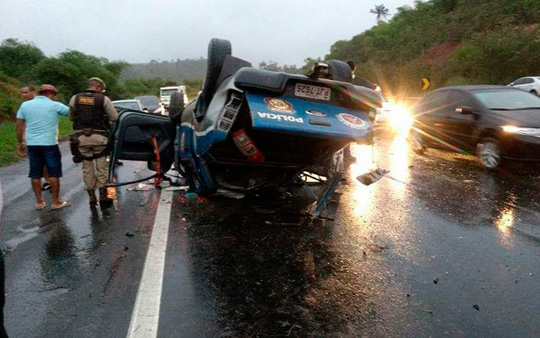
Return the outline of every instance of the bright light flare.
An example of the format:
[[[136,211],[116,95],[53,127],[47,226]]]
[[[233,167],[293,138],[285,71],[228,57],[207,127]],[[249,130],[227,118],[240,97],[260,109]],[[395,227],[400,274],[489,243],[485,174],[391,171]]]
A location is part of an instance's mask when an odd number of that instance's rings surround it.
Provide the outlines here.
[[[400,134],[404,135],[408,134],[411,127],[413,123],[413,119],[412,115],[409,110],[405,107],[398,104],[394,104],[388,114],[388,120],[391,127]]]
[[[516,133],[522,128],[519,128],[515,126],[509,125],[507,125],[502,127],[505,132],[510,133]]]
[[[503,233],[507,233],[511,230],[514,225],[515,220],[514,209],[509,207],[503,210],[502,210],[498,218],[495,222],[495,226]]]

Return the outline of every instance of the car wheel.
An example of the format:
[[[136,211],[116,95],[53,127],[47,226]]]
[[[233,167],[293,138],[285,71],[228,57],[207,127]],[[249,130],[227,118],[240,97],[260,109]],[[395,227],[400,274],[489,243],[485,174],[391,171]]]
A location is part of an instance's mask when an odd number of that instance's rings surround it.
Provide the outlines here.
[[[332,75],[332,79],[336,81],[352,83],[352,71],[347,63],[340,60],[330,60],[325,62],[329,67],[329,71]]]
[[[536,90],[531,90],[530,93],[535,95],[539,95],[538,94]]]
[[[207,72],[202,92],[205,97],[209,97],[213,95],[216,89],[218,79],[224,62],[226,57],[231,55],[232,49],[231,42],[227,40],[214,38],[210,41],[208,49]]]
[[[174,122],[178,125],[180,124],[181,120],[182,113],[185,107],[184,97],[183,93],[177,92],[175,92],[171,94],[169,107],[169,116],[173,122]]]
[[[178,161],[177,165],[178,165],[177,169],[181,176],[185,178],[186,182],[189,187],[189,191],[194,192],[198,190],[198,185],[196,184],[195,177],[191,171],[190,167],[187,165],[183,165],[182,162]]]
[[[207,109],[218,85],[219,76],[226,58],[226,57],[231,55],[232,48],[230,41],[215,38],[210,41],[208,49],[207,71],[202,90],[197,100],[195,111],[195,117],[199,122],[204,118]]]
[[[493,138],[485,138],[478,144],[477,149],[477,156],[481,162],[484,167],[491,170],[499,167],[501,163],[502,157],[498,141]]]
[[[423,142],[421,134],[416,131],[411,131],[409,135],[409,141],[411,149],[417,154],[422,155],[425,153],[426,147]]]

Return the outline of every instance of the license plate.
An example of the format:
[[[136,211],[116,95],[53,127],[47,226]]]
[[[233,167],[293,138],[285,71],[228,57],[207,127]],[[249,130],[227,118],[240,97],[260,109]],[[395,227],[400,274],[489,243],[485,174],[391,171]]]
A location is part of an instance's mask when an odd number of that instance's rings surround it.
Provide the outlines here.
[[[295,86],[295,96],[300,97],[316,99],[320,100],[329,101],[331,92],[330,88],[299,83],[298,83]]]

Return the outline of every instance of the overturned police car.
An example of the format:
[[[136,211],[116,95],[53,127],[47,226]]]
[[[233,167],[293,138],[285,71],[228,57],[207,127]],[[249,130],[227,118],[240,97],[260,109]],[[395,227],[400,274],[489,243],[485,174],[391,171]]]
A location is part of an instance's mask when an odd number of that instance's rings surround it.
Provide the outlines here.
[[[169,117],[127,111],[121,114],[113,134],[112,167],[117,160],[149,161],[149,168],[165,173],[173,166],[186,179],[191,190],[200,193],[211,193],[221,188],[244,193],[270,187],[290,187],[300,184],[308,178],[322,186],[317,209],[322,209],[342,177],[343,148],[352,142],[367,144],[373,143],[373,121],[376,111],[381,105],[380,96],[373,90],[353,85],[351,70],[345,62],[334,60],[316,64],[309,75],[295,75],[252,68],[250,63],[232,56],[230,41],[212,38],[208,51],[208,68],[203,88],[197,99],[184,106],[182,95],[171,96]]]

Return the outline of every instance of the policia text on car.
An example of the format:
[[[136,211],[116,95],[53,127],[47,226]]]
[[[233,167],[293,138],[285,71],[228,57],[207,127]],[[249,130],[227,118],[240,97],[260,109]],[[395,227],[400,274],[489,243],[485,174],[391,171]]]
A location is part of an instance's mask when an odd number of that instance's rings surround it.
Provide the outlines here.
[[[110,152],[110,147],[108,143],[108,138],[111,127],[110,123],[118,120],[118,113],[109,98],[103,94],[106,87],[105,82],[96,76],[88,80],[88,90],[75,95],[71,98],[69,103],[70,111],[70,117],[73,122],[73,129],[76,131],[71,135],[70,142],[74,162],[78,163],[82,162],[83,177],[90,200],[90,206],[97,206],[97,198],[95,193],[95,189],[99,189],[101,202],[108,202],[106,187],[108,176],[108,168],[107,157]]]

